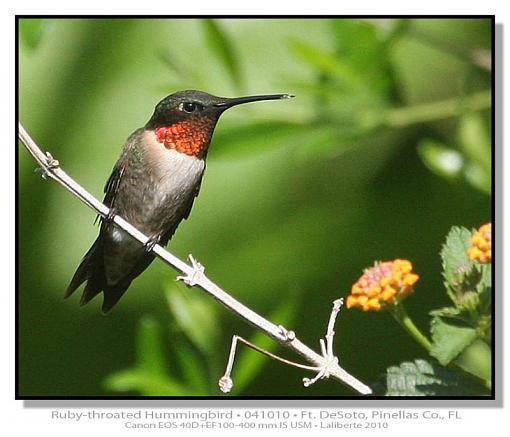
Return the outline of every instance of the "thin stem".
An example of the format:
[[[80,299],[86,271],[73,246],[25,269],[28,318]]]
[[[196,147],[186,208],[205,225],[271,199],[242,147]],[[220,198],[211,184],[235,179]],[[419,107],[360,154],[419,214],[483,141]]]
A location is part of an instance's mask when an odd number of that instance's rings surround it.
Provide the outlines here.
[[[382,124],[392,128],[403,127],[415,124],[433,121],[458,116],[469,111],[477,111],[490,108],[492,103],[492,96],[490,91],[484,91],[466,96],[449,99],[388,110],[383,116]]]
[[[269,357],[270,358],[288,365],[302,369],[320,372],[321,368],[319,367],[309,366],[294,362],[278,356],[264,349],[237,335],[234,335],[232,339],[231,347],[225,373],[220,379],[218,384],[221,390],[225,393],[229,393],[234,385],[231,376],[237,348],[238,341],[245,344],[245,345],[254,350]]]
[[[228,309],[272,338],[285,347],[304,357],[307,361],[320,368],[328,368],[329,375],[361,394],[371,394],[371,389],[346,371],[337,364],[333,367],[325,358],[301,342],[295,335],[289,336],[289,331],[283,329],[244,305],[218,286],[203,273],[204,269],[191,257],[191,266],[176,257],[159,245],[154,245],[151,251],[167,264],[182,272],[187,283],[200,286],[204,291],[222,304]],[[59,167],[59,163],[47,154],[43,153],[20,123],[18,127],[18,137],[40,165],[44,175],[56,181],[71,192],[83,202],[103,217],[108,216],[110,210],[107,206],[100,202]],[[150,238],[116,214],[112,222],[142,244],[146,244]]]
[[[338,299],[334,301],[327,328],[327,332],[325,337],[326,339],[326,352],[327,356],[332,357],[334,356],[333,351],[333,341],[335,333],[334,328],[337,316],[343,304],[343,299]]]
[[[408,331],[413,338],[429,352],[431,349],[431,344],[427,337],[424,336],[414,323],[407,313],[402,303],[394,307],[390,312],[401,326]],[[465,374],[475,379],[489,389],[491,388],[491,380],[476,374],[464,367],[461,362],[461,357],[465,356],[466,350],[455,360],[447,366],[455,368],[461,371]],[[468,361],[469,358],[465,360]]]
[[[414,323],[407,313],[402,303],[400,303],[392,308],[391,313],[400,325],[422,346],[428,351],[432,350],[431,349],[431,344],[427,337],[423,335]]]
[[[318,367],[305,365],[291,361],[270,352],[264,349],[237,335],[234,335],[232,339],[231,348],[225,374],[226,376],[230,376],[232,370],[236,352],[237,348],[237,342],[239,341],[243,343],[250,348],[277,361],[281,362],[288,365],[306,370],[317,371],[321,369]]]

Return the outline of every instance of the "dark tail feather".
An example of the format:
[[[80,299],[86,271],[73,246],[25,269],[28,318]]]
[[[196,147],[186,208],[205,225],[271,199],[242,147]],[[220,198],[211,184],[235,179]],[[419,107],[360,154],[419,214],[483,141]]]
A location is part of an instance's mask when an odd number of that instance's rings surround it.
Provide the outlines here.
[[[104,293],[104,298],[102,308],[103,313],[107,312],[116,304],[126,291],[134,279],[140,275],[151,263],[154,259],[153,254],[145,254],[139,258],[138,262],[126,277],[125,277],[115,285],[105,285],[103,289]]]
[[[91,279],[94,275],[95,267],[101,264],[97,262],[99,257],[101,257],[101,249],[100,238],[98,237],[92,246],[83,258],[70,283],[66,291],[64,298],[67,298],[72,295],[77,288],[83,283]],[[88,283],[81,300],[82,305],[90,300],[102,290],[100,289],[93,293]],[[87,293],[87,288],[90,291]]]
[[[102,311],[105,313],[111,310],[123,295],[131,283],[134,276],[129,276],[124,280],[112,286],[107,284],[104,268],[101,237],[98,237],[92,246],[83,258],[70,283],[65,294],[65,298],[71,296],[78,287],[85,282],[87,283],[80,301],[81,306],[86,304],[103,291],[104,297]]]
[[[117,303],[126,291],[131,284],[131,280],[127,281],[123,281],[115,286],[105,287],[104,290],[104,297],[102,307],[102,312],[105,313],[109,312]]]

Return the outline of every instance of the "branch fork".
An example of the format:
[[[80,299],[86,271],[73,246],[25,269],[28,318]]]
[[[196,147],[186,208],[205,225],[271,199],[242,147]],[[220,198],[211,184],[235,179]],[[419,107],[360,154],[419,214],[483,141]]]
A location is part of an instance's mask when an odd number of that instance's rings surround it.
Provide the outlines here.
[[[323,366],[319,368],[317,375],[313,378],[303,378],[303,383],[305,387],[308,387],[321,379],[328,379],[332,372],[339,367],[339,359],[333,354],[333,341],[335,333],[334,328],[337,316],[343,303],[343,299],[341,298],[333,301],[333,308],[330,317],[325,338],[320,340],[321,353],[324,360]]]
[[[299,340],[294,331],[288,330],[281,325],[276,325],[246,306],[222,289],[205,275],[205,268],[190,255],[189,260],[191,265],[184,262],[158,244],[150,244],[149,250],[167,264],[183,273],[176,279],[181,280],[190,286],[198,286],[228,309],[282,345],[305,358],[312,366],[295,363],[275,355],[260,348],[237,336],[233,337],[227,370],[220,381],[220,388],[228,392],[232,387],[232,381],[230,375],[233,364],[237,342],[240,341],[252,348],[278,361],[307,370],[317,371],[317,375],[313,379],[306,378],[303,381],[306,387],[321,379],[331,377],[344,384],[360,394],[371,394],[371,389],[339,366],[338,360],[333,353],[334,324],[341,305],[341,299],[334,302],[333,310],[331,314],[325,339],[320,339],[321,355],[314,351]],[[121,229],[144,246],[152,240],[121,217],[112,213],[111,209],[98,200],[72,178],[61,168],[59,163],[50,153],[43,153],[19,122],[18,129],[18,137],[41,167],[41,174],[44,179],[50,178],[56,181],[104,218],[111,217],[112,223]]]
[[[220,379],[218,384],[222,392],[226,393],[230,392],[234,385],[231,376],[238,342],[242,342],[247,346],[273,359],[292,366],[317,372],[316,376],[312,378],[303,377],[303,386],[309,387],[319,380],[324,379],[328,379],[330,375],[335,373],[339,367],[339,360],[333,353],[334,325],[338,314],[343,303],[343,299],[334,300],[326,335],[326,342],[320,338],[321,351],[323,360],[320,366],[309,366],[294,362],[278,356],[250,342],[242,337],[235,335],[233,337],[230,351],[225,373]],[[281,325],[278,326],[287,339],[287,341],[291,342],[296,339],[296,334]]]
[[[205,276],[205,267],[196,260],[193,255],[189,254],[188,259],[191,264],[191,271],[185,275],[181,275],[177,276],[176,280],[181,280],[187,285],[192,287],[193,286],[198,285]]]

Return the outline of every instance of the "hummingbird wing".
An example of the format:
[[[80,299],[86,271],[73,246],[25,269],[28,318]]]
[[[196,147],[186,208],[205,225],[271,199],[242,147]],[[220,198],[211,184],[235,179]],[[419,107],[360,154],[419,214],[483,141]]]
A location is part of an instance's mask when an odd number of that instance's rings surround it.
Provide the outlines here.
[[[151,263],[156,256],[151,253],[147,253],[134,241],[127,240],[120,244],[110,237],[103,239],[103,247],[102,251],[103,261],[103,273],[105,281],[102,285],[104,297],[102,309],[106,313],[114,306],[123,295],[133,280],[143,272]],[[199,192],[202,180],[203,171],[193,192],[181,207],[182,214],[180,219],[171,221],[166,229],[160,233],[159,244],[165,246],[175,232],[181,220],[189,217],[194,201]],[[115,208],[115,200],[119,190],[123,189],[121,185],[124,169],[129,163],[123,164],[120,160],[105,187],[106,194],[104,203],[111,202],[110,206]],[[111,224],[103,221],[102,233],[107,234],[111,231]],[[95,290],[97,286],[91,285],[90,290]],[[131,244],[131,249],[127,250],[126,245]],[[124,275],[120,276],[117,273],[125,271]],[[90,296],[94,297],[96,293]]]
[[[102,248],[104,240],[103,234],[107,225],[102,216],[96,215],[96,221],[101,219],[101,230],[98,237],[92,246],[83,258],[70,283],[65,294],[65,298],[69,297],[83,282],[88,281],[80,302],[83,305],[87,303],[98,294],[102,291],[104,280],[104,263],[102,257]],[[125,161],[122,156],[115,165],[110,176],[107,181],[104,188],[105,195],[103,203],[112,209],[125,168]]]
[[[104,188],[105,197],[104,198],[103,203],[109,207],[112,207],[114,203],[116,195],[117,195],[121,180],[124,173],[126,167],[125,160],[121,158],[115,165],[110,176],[107,181]]]
[[[101,227],[99,235],[89,250],[84,256],[71,281],[65,293],[65,298],[69,297],[82,283],[87,282],[79,304],[83,305],[87,303],[106,288],[104,253],[105,236],[109,223],[102,217],[98,215],[95,220],[101,220]],[[110,208],[114,208],[115,201],[127,164],[127,157],[126,148],[125,146],[123,152],[113,168],[112,172],[107,181],[104,188],[105,196],[102,202]],[[134,135],[128,139],[126,146],[130,144],[130,140]],[[135,134],[139,131],[135,131]]]
[[[125,170],[125,166],[123,161],[121,158],[115,165],[104,187],[104,191],[105,195],[102,203],[110,208],[112,207],[116,197],[123,174]],[[99,213],[95,219],[94,224],[98,222],[98,219],[102,221],[102,217]]]

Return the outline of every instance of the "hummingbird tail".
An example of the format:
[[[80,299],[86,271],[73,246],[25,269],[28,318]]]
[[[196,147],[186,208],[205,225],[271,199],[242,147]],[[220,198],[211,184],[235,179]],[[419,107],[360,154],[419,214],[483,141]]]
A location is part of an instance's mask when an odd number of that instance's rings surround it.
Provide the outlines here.
[[[64,298],[68,298],[86,281],[86,285],[80,301],[82,307],[103,291],[103,299],[102,310],[104,314],[112,309],[124,294],[129,287],[134,278],[144,271],[155,257],[149,254],[142,256],[128,274],[120,279],[114,284],[108,283],[105,271],[105,265],[103,249],[103,244],[104,240],[100,235],[83,258],[72,279],[66,291]]]
[[[102,254],[100,238],[97,239],[83,258],[70,283],[66,291],[64,298],[71,296],[74,292],[82,283],[87,282],[84,292],[80,301],[80,305],[84,305],[87,303],[103,290],[104,278],[104,273],[101,262]]]
[[[102,244],[101,238],[99,236],[86,254],[85,254],[66,291],[64,298],[68,298],[85,282],[87,282],[80,301],[81,306],[85,305],[103,291],[104,297],[102,311],[105,313],[112,309],[128,288],[132,281],[131,277],[126,278],[115,285],[108,285],[105,274],[104,267]]]

